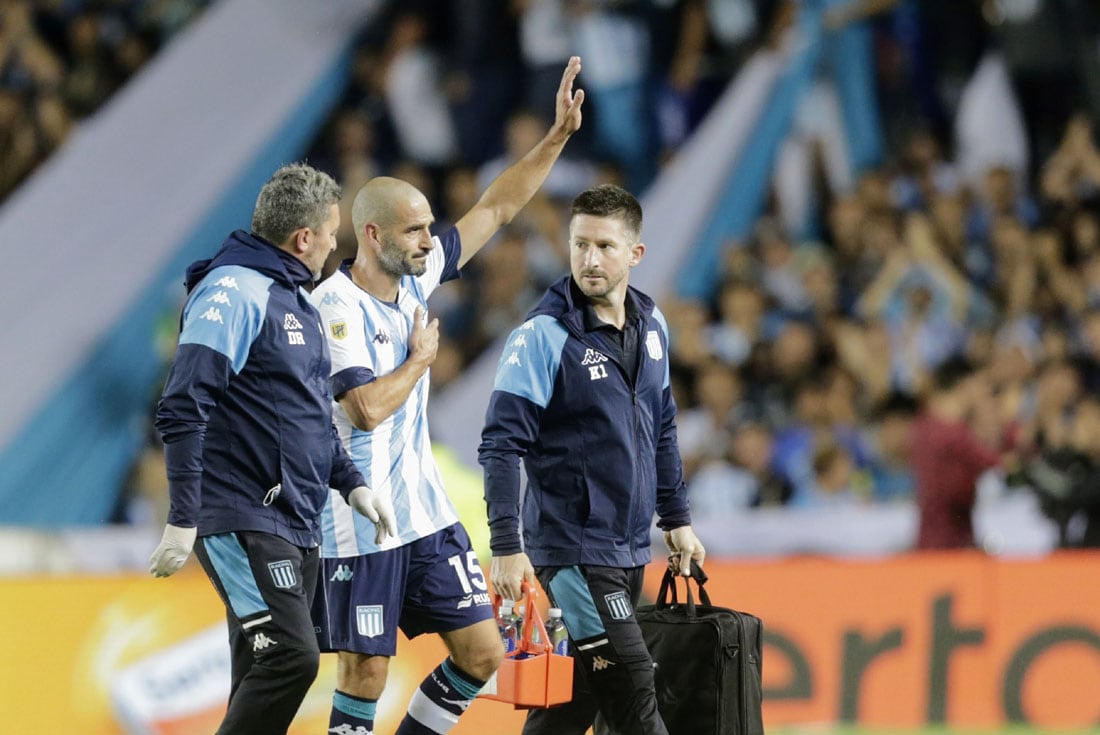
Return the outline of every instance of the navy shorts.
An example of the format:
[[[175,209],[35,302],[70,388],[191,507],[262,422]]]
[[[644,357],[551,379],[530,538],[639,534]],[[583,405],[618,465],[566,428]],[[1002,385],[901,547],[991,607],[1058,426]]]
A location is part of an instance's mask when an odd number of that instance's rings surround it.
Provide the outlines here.
[[[440,633],[460,629],[493,617],[492,605],[486,582],[469,538],[461,524],[457,524],[401,547],[356,557],[322,559],[321,574],[313,604],[313,621],[321,651],[351,651],[364,654],[395,656],[398,626],[409,639],[424,633]]]

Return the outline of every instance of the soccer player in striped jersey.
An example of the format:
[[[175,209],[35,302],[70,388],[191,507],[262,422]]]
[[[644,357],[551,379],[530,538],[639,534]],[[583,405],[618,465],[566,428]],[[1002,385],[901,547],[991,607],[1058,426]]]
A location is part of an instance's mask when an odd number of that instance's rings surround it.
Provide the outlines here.
[[[427,299],[438,285],[459,276],[459,269],[530,200],[547,176],[571,135],[581,126],[584,92],[572,89],[581,61],[573,56],[564,71],[556,99],[555,119],[546,136],[525,156],[500,174],[473,207],[449,229],[434,238],[429,231],[434,219],[427,198],[409,183],[384,176],[369,181],[357,194],[351,210],[359,251],[313,291],[331,351],[334,419],[346,449],[372,489],[390,493],[400,534],[380,542],[374,525],[357,519],[339,493],[331,493],[322,517],[322,572],[314,613],[322,650],[338,651],[337,681],[329,733],[371,733],[377,702],[385,687],[389,658],[395,654],[398,626],[408,636],[437,632],[448,646],[449,656],[418,686],[397,734],[447,733],[501,662],[503,651],[484,577],[468,537],[446,493],[431,450],[426,417],[430,368],[438,347],[438,319],[427,320]]]

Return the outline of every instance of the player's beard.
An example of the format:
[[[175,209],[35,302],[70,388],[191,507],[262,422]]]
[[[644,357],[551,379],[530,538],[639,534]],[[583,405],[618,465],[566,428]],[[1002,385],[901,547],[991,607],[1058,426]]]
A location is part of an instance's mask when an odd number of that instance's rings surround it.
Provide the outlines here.
[[[419,276],[425,273],[427,267],[426,258],[418,260],[413,259],[417,253],[409,253],[404,250],[395,242],[383,236],[379,257],[379,261],[383,271],[392,276],[398,278],[406,275]]]

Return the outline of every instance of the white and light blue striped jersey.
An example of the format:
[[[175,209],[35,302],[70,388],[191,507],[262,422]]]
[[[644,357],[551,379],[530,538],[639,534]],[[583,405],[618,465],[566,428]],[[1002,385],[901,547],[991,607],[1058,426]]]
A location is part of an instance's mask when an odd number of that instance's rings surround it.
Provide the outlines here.
[[[360,556],[409,543],[455,524],[459,518],[447,494],[431,450],[426,412],[431,370],[422,376],[403,405],[371,432],[355,427],[337,401],[334,406],[333,419],[345,447],[370,487],[390,492],[400,536],[388,539],[380,546],[374,543],[375,524],[352,510],[336,490],[331,491],[322,516],[322,557],[329,558]],[[346,261],[338,271],[317,286],[311,298],[320,312],[331,354],[332,395],[339,396],[348,390],[391,373],[405,361],[416,308],[423,305],[427,319],[427,298],[439,284],[457,277],[461,247],[457,230],[452,228],[435,238],[436,246],[428,256],[426,273],[418,277],[406,276],[401,279],[396,303],[380,301],[352,282],[348,269],[352,261]]]

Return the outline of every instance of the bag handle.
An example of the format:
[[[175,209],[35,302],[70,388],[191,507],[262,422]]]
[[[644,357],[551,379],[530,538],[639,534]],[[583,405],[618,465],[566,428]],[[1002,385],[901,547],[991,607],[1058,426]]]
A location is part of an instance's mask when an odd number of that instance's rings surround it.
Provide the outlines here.
[[[691,577],[684,579],[686,594],[686,604],[688,617],[696,617],[696,604],[691,587],[691,580],[695,581],[698,591],[699,601],[702,605],[711,606],[711,600],[704,586],[708,578],[700,565],[692,559],[691,564]],[[658,595],[657,604],[666,607],[677,605],[678,601],[676,578],[682,576],[675,572],[672,566],[673,558],[670,554],[669,561],[669,566],[665,569]]]

